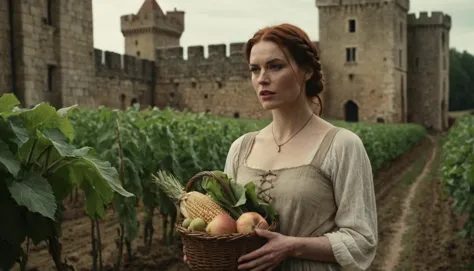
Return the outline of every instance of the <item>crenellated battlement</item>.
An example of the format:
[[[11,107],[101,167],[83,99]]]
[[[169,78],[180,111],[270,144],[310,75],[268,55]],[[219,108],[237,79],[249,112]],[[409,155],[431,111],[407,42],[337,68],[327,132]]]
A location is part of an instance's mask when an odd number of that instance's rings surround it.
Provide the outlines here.
[[[444,27],[450,29],[451,27],[451,17],[448,15],[442,13],[444,12],[432,12],[430,16],[427,12],[420,12],[418,18],[415,13],[408,14],[408,25],[411,26],[439,26]]]
[[[227,44],[212,44],[207,46],[207,47],[200,45],[191,46],[187,47],[187,60],[199,59],[200,60],[205,59],[220,60],[224,61],[228,59],[235,58],[243,58],[243,50],[246,43],[231,43],[229,47],[229,56],[227,56]],[[185,61],[184,58],[184,47],[179,46],[177,47],[171,47],[157,48],[156,51],[157,61],[164,60],[177,60],[177,59]],[[204,57],[206,48],[208,57]]]
[[[136,80],[152,81],[154,74],[154,67],[155,63],[151,61],[134,57],[135,56],[123,55],[108,51],[103,51],[99,49],[94,49],[94,57],[96,74],[100,76],[117,76],[126,78]]]
[[[204,77],[218,77],[224,80],[229,76],[248,76],[248,67],[244,57],[243,51],[245,43],[233,43],[229,45],[223,44],[213,44],[206,46],[198,45],[185,48],[180,46],[178,47],[168,47],[156,49],[156,62],[159,72],[158,77],[166,81],[166,78],[182,78],[184,79]],[[184,58],[185,49],[187,53],[187,59]]]
[[[127,35],[133,33],[142,33],[148,31],[156,31],[156,30],[174,34],[174,35],[179,37],[183,33],[185,25],[184,20],[184,12],[175,10],[176,11],[170,11],[165,15],[158,13],[130,14],[121,16],[121,30],[124,35]]]
[[[396,4],[407,10],[409,9],[409,0],[388,0],[384,1],[376,0],[315,0],[317,8],[331,7],[344,6],[359,5],[357,6],[364,5],[382,5],[382,4],[391,2]]]

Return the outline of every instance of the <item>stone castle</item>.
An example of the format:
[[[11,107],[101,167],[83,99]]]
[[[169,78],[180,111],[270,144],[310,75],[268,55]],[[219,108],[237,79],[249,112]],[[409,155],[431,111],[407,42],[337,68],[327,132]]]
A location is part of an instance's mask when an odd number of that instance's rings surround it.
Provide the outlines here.
[[[93,43],[92,0],[45,0],[25,1],[7,0],[0,8],[0,92],[12,92],[28,107],[44,101],[58,107],[76,104],[86,107],[105,106],[124,109],[134,103],[139,103],[143,106],[171,107],[238,118],[267,118],[271,116],[261,108],[250,82],[250,74],[242,52],[244,43],[220,44],[187,47],[187,59],[183,58],[185,48],[180,46],[180,38],[185,29],[185,12],[176,10],[164,12],[155,0],[145,0],[137,14],[124,15],[120,18],[125,50],[125,55],[94,49]],[[418,123],[435,130],[446,130],[449,90],[449,33],[451,26],[451,17],[440,12],[409,14],[409,0],[315,0],[319,15],[319,41],[315,41],[321,56],[325,88],[322,94],[325,118],[352,121],[393,123]]]

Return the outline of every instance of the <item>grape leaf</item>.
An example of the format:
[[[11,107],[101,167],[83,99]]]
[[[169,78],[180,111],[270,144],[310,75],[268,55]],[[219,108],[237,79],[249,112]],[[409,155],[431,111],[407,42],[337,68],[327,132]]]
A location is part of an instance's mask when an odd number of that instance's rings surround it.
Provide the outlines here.
[[[35,212],[54,220],[54,215],[57,207],[54,195],[51,187],[47,180],[42,177],[39,173],[33,172],[27,172],[25,178],[21,181],[14,181],[8,188],[12,196],[18,204],[27,207],[31,212]]]
[[[93,183],[99,183],[103,180],[107,181],[107,186],[111,188],[116,192],[125,197],[130,197],[134,195],[123,188],[119,180],[119,176],[117,171],[108,161],[104,161],[100,160],[93,155],[92,156],[93,151],[91,150],[88,155],[84,156],[81,160],[86,166],[83,173],[85,177]]]
[[[74,139],[74,129],[71,124],[66,117],[62,117],[57,113],[55,108],[50,105],[46,103],[41,103],[34,107],[34,108],[20,113],[20,117],[23,119],[26,128],[30,136],[35,137],[36,135],[36,130],[42,130],[47,128],[58,129],[71,141]]]
[[[10,93],[7,93],[0,96],[0,116],[3,116],[9,114],[7,113],[11,113],[12,109],[17,105],[21,103],[19,101],[14,95]]]
[[[61,117],[68,117],[71,113],[72,111],[73,113],[73,109],[77,108],[77,105],[71,105],[73,106],[62,108],[60,108],[57,112],[57,114]]]
[[[104,218],[106,214],[104,204],[104,202],[96,189],[88,182],[82,182],[80,187],[84,191],[86,199],[86,202],[84,208],[86,213],[89,217],[93,218],[97,216],[101,218]]]
[[[7,119],[0,119],[0,128],[2,132],[1,136],[4,140],[14,142],[18,147],[28,141],[28,132],[24,126],[22,120],[17,116],[11,116]]]
[[[2,166],[16,178],[21,168],[21,163],[14,155],[10,150],[7,145],[4,141],[0,139],[0,168],[1,170]]]

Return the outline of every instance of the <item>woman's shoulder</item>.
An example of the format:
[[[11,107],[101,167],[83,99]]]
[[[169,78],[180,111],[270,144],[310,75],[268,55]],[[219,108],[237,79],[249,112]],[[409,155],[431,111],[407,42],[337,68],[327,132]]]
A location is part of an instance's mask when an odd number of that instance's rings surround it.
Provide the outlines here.
[[[330,176],[336,176],[340,170],[346,171],[351,169],[355,164],[361,170],[369,172],[371,171],[370,161],[363,142],[359,135],[349,129],[342,127],[337,127],[338,131],[335,136],[327,154],[321,166],[321,170]]]
[[[359,148],[363,147],[363,142],[359,135],[352,131],[346,128],[337,126],[333,126],[338,129],[338,131],[335,136],[333,142],[333,149],[336,150],[351,148]]]
[[[258,131],[250,131],[241,135],[234,140],[232,142],[229,149],[229,153],[238,153],[241,147],[245,140],[249,140],[251,136],[252,136],[258,133]]]

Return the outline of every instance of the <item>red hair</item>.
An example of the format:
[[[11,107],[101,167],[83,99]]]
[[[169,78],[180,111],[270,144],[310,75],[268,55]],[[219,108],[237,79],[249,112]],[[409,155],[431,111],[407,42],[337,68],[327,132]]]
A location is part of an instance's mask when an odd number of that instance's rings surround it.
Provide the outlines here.
[[[309,69],[313,71],[313,75],[306,83],[306,96],[312,99],[317,98],[320,106],[319,115],[322,115],[323,106],[319,95],[323,90],[324,87],[322,81],[321,66],[316,47],[311,41],[306,33],[302,29],[290,24],[282,24],[274,26],[266,27],[257,31],[251,39],[249,39],[244,48],[244,52],[246,60],[249,61],[252,47],[261,40],[275,42],[284,53],[289,63],[287,51],[295,61],[298,66]]]

